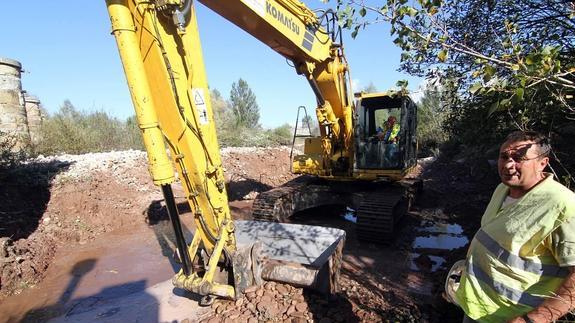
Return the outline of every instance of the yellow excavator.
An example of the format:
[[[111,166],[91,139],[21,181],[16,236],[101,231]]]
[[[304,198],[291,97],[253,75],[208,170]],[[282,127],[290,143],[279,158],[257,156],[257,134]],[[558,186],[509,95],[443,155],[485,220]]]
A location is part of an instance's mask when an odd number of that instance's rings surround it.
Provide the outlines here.
[[[147,154],[150,173],[154,183],[161,187],[174,229],[182,268],[173,279],[174,286],[206,296],[203,301],[208,304],[214,297],[237,298],[249,286],[271,280],[312,288],[327,293],[336,292],[345,232],[339,229],[283,223],[296,211],[325,204],[348,202],[357,207],[358,232],[370,240],[381,240],[381,233],[390,234],[398,217],[409,203],[410,185],[380,185],[389,182],[399,182],[415,165],[416,107],[403,92],[351,95],[348,69],[335,14],[328,10],[316,13],[297,0],[200,0],[203,4],[261,41],[293,63],[295,70],[307,80],[317,100],[316,114],[320,128],[320,137],[305,138],[304,153],[293,158],[293,169],[296,173],[314,175],[312,180],[304,180],[261,194],[254,203],[254,219],[271,221],[233,221],[229,210],[223,171],[195,14],[195,5],[192,0],[106,0],[112,28],[118,47]],[[193,213],[196,230],[190,244],[184,238],[171,186],[176,180],[174,166]],[[383,124],[395,120],[396,125]]]

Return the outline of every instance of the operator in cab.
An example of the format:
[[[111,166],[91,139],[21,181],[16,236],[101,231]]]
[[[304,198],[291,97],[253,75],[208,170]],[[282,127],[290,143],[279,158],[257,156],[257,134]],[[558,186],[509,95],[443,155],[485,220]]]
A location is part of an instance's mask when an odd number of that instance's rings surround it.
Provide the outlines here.
[[[393,116],[389,116],[386,122],[384,123],[383,128],[379,126],[377,135],[380,141],[382,141],[385,143],[397,143],[398,135],[400,131],[400,126],[397,122],[397,118]]]
[[[398,163],[398,144],[397,146],[399,131],[400,133],[400,126],[395,116],[389,116],[387,120],[383,125],[383,127],[378,127],[376,136],[380,142],[384,144],[383,160],[385,167],[396,167]]]

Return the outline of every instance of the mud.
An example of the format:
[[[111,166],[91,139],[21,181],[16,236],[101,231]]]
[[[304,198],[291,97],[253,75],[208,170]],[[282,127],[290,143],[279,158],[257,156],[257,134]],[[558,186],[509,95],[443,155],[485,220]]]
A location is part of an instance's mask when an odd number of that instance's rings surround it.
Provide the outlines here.
[[[85,167],[82,160],[43,160],[32,162],[22,168],[0,175],[2,182],[11,184],[0,187],[0,197],[6,202],[0,205],[0,321],[42,320],[68,313],[78,306],[100,302],[138,291],[170,278],[179,267],[173,260],[174,242],[160,192],[150,182],[143,155],[133,154],[124,155],[120,152],[109,161],[103,161],[93,156],[86,157],[97,161],[98,167]],[[439,322],[459,321],[462,314],[439,298],[447,269],[453,262],[464,257],[467,242],[477,229],[482,211],[496,182],[490,174],[479,177],[464,165],[439,161],[420,168],[420,175],[424,180],[424,193],[411,212],[402,221],[397,237],[391,245],[384,246],[362,243],[355,238],[353,209],[323,208],[300,213],[292,221],[301,223],[323,225],[341,228],[347,232],[340,291],[328,305],[320,296],[293,287],[276,284],[271,288],[278,312],[276,317],[270,318],[266,307],[250,300],[242,304],[218,301],[203,320],[239,319],[244,313],[251,319],[335,321],[342,317],[355,321]],[[295,178],[289,172],[289,149],[256,149],[224,150],[223,155],[232,214],[237,219],[249,219],[252,201],[257,194]],[[176,185],[175,192],[188,239],[194,229],[182,191]],[[288,309],[301,303],[300,309],[307,307],[302,316]],[[255,307],[255,312],[245,312],[248,302]],[[335,307],[337,313],[328,311]]]

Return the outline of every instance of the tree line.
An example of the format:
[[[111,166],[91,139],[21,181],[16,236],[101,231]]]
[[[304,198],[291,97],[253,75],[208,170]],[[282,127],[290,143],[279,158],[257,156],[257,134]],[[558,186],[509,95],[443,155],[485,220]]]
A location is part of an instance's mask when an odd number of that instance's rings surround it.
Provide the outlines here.
[[[14,149],[17,139],[8,134],[0,133],[0,164],[7,167],[28,156],[62,154],[60,153],[76,154],[117,150],[135,149],[144,150],[140,130],[135,116],[131,116],[125,120],[121,120],[102,111],[89,112],[78,109],[69,100],[65,100],[57,112],[51,114],[44,112],[44,116],[39,143],[25,153]],[[292,134],[292,128],[288,123],[274,129],[264,129],[260,123],[260,109],[255,95],[246,81],[240,78],[237,82],[233,82],[230,94],[227,100],[215,89],[211,90],[212,108],[217,129],[219,146],[270,146],[291,144]]]

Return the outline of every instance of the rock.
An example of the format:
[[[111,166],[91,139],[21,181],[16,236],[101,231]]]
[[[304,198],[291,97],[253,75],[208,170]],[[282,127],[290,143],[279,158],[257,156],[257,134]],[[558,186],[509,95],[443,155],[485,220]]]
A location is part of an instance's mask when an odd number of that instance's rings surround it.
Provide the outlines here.
[[[247,303],[245,307],[253,313],[256,311],[256,306],[252,303]]]
[[[258,320],[254,317],[250,317],[247,322],[248,323],[258,323]]]
[[[249,287],[243,292],[246,294],[250,293],[254,293],[258,290],[258,286],[257,285],[253,285]]]
[[[305,297],[304,296],[300,294],[297,294],[293,296],[293,300],[294,300],[299,303],[303,302],[305,301]]]
[[[50,217],[47,217],[42,220],[43,224],[48,225],[50,223],[51,219]]]
[[[259,297],[263,296],[264,292],[264,290],[262,289],[260,289],[256,291],[256,295]]]
[[[238,310],[234,310],[229,313],[228,314],[228,318],[234,320],[238,318],[241,314]]]
[[[256,307],[258,311],[263,313],[264,312],[269,308],[272,304],[270,299],[262,299],[261,301],[257,303]]]
[[[287,309],[286,314],[289,316],[296,311],[295,306],[293,305],[291,306]]]
[[[429,271],[431,271],[433,264],[433,262],[429,256],[422,254],[415,258],[414,261],[415,263],[420,270]]]
[[[257,197],[259,193],[255,191],[252,191],[250,192],[241,198],[244,200],[253,200]]]
[[[274,304],[270,304],[272,305],[268,307],[266,311],[271,317],[276,317],[279,315],[281,315],[281,311],[278,307],[278,306]]]
[[[269,303],[271,304],[273,300],[273,297],[272,297],[268,295],[264,295],[260,298],[260,302],[264,302]]]
[[[297,311],[295,312],[294,312],[289,316],[297,318],[304,318],[305,320],[306,314],[305,316],[305,312],[301,312]]]
[[[276,287],[276,289],[280,295],[287,295],[289,292],[288,288],[283,285],[279,285],[279,283]]]
[[[299,312],[304,312],[308,310],[308,305],[305,303],[299,303],[295,305],[295,309]]]
[[[235,306],[237,307],[241,307],[244,303],[244,298],[239,298],[239,299],[235,301]]]
[[[215,311],[217,314],[221,314],[222,313],[226,310],[225,307],[226,306],[221,305],[217,307]]]
[[[265,291],[264,292],[264,293],[262,297],[269,297],[270,299],[274,299],[276,295],[274,292],[267,290]]]
[[[258,295],[254,292],[251,292],[246,294],[246,298],[251,301],[252,300],[254,300],[257,296]]]
[[[266,290],[270,290],[270,291],[275,289],[275,283],[273,282],[266,282],[265,285],[264,284]]]

